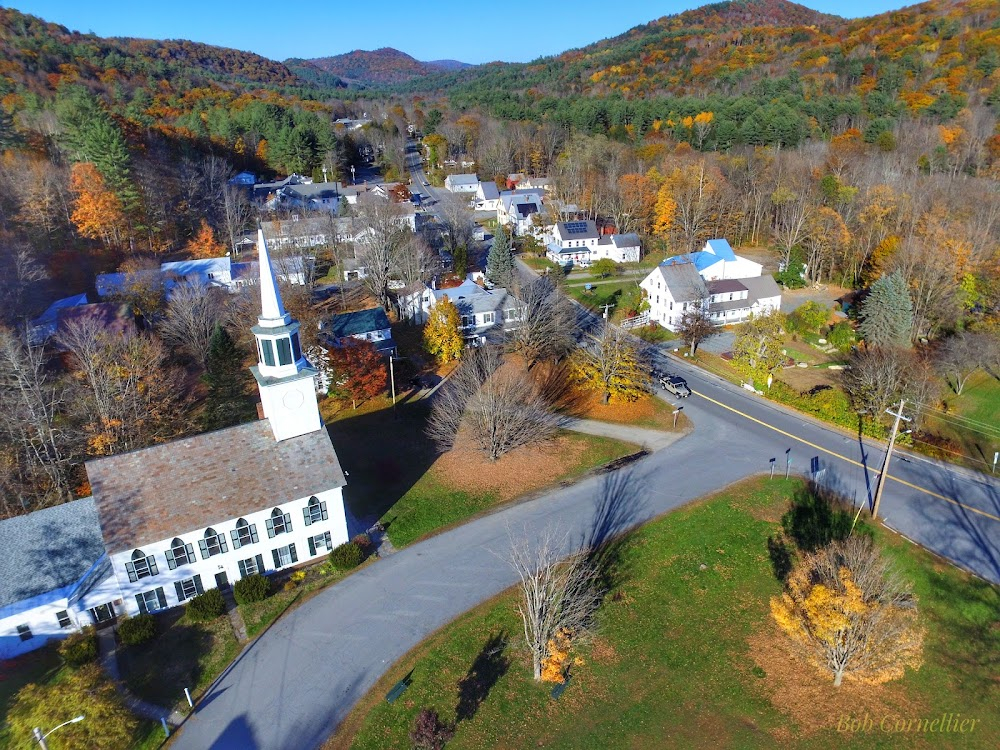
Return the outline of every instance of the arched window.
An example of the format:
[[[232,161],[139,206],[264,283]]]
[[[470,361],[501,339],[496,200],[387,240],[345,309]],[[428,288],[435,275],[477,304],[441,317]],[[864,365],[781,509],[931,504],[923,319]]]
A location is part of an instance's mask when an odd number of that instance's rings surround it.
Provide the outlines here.
[[[231,535],[234,549],[238,549],[243,546],[258,542],[259,540],[255,524],[249,524],[245,519],[241,518],[236,522],[236,528],[231,531]]]
[[[134,582],[143,578],[158,575],[158,571],[154,556],[151,555],[147,556],[141,549],[135,549],[131,556],[131,562],[126,562],[125,567],[130,581]]]
[[[308,526],[318,522],[323,521],[328,519],[327,505],[325,501],[321,501],[315,496],[311,496],[309,503],[303,510],[305,525]]]
[[[285,513],[279,508],[274,508],[271,513],[271,517],[265,521],[269,539],[292,530],[290,518],[290,514]]]
[[[184,543],[180,538],[174,538],[165,554],[168,564],[170,570],[176,569],[177,567],[191,563],[195,561],[193,545]]]
[[[199,540],[199,546],[201,553],[203,559],[207,559],[214,555],[228,552],[228,543],[224,534],[219,534],[211,527],[205,530],[204,539]]]

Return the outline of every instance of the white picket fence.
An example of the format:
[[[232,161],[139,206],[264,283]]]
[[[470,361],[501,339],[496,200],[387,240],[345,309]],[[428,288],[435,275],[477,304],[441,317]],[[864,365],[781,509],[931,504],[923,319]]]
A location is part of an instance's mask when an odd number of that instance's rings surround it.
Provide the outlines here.
[[[627,318],[620,322],[620,326],[624,329],[629,329],[646,326],[650,323],[648,310],[632,318]]]

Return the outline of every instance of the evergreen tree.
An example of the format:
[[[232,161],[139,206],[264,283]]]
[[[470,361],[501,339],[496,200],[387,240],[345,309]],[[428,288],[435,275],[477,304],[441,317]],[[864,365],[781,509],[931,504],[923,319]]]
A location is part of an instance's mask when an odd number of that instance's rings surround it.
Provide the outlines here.
[[[510,288],[513,282],[514,266],[514,261],[510,236],[504,227],[499,227],[496,232],[493,243],[487,258],[486,276],[489,281],[496,286]]]
[[[203,381],[208,385],[209,390],[201,420],[204,429],[209,430],[221,429],[248,421],[254,417],[254,407],[246,395],[247,372],[243,363],[243,354],[224,327],[217,325],[211,339]]]
[[[456,276],[463,278],[468,274],[468,251],[466,245],[460,245],[454,248],[453,255],[453,269]]]
[[[882,276],[872,286],[859,311],[859,331],[866,344],[871,347],[899,346],[906,347],[910,345],[913,326],[913,305],[905,279],[898,270],[891,274]]]

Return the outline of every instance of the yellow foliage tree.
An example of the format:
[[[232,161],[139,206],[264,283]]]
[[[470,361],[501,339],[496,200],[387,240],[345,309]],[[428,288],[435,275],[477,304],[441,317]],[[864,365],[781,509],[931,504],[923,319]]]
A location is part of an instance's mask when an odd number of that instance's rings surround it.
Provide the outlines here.
[[[923,631],[918,625],[916,598],[908,592],[882,557],[874,543],[868,537],[852,537],[843,542],[836,542],[806,557],[787,579],[785,592],[770,601],[772,616],[781,629],[806,649],[812,661],[820,668],[833,674],[834,686],[840,686],[844,677],[863,684],[879,684],[903,677],[906,667],[918,669],[922,663]]]
[[[600,392],[604,405],[614,401],[632,402],[649,394],[649,364],[630,336],[616,326],[606,325],[598,333],[590,335],[590,340],[575,352],[570,361],[571,374],[583,387]]]
[[[185,247],[185,251],[189,253],[193,258],[201,259],[212,258],[217,258],[225,255],[226,251],[225,246],[216,240],[214,232],[205,219],[201,219],[200,226],[198,232],[191,238]]]
[[[423,333],[424,345],[428,352],[435,356],[440,364],[460,358],[464,347],[464,343],[460,330],[460,317],[456,306],[444,295],[431,310]]]
[[[120,246],[126,223],[122,204],[117,195],[106,186],[104,179],[93,163],[81,162],[73,165],[70,175],[70,189],[74,196],[71,219],[80,234],[90,239],[99,239],[108,247]]]
[[[579,657],[571,658],[572,642],[572,633],[566,628],[560,628],[552,639],[548,640],[546,655],[542,662],[541,682],[565,683],[571,665],[581,665],[585,662]]]
[[[669,235],[674,228],[677,205],[672,195],[672,189],[669,183],[665,183],[658,189],[657,199],[655,207],[653,228],[655,233],[662,236]]]

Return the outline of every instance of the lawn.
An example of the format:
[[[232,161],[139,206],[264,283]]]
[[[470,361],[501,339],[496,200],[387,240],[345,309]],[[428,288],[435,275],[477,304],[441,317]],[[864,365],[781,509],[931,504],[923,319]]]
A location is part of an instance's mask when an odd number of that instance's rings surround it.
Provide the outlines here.
[[[190,622],[181,608],[175,608],[157,616],[159,633],[151,642],[132,647],[120,646],[117,654],[123,681],[129,690],[149,702],[166,707],[186,707],[184,688],[188,687],[195,700],[237,655],[240,649],[229,620],[225,615],[209,622],[199,623]]]
[[[981,470],[992,465],[993,452],[1000,449],[1000,425],[996,422],[1000,411],[1000,380],[981,370],[973,375],[967,383],[960,397],[948,388],[940,406],[945,412],[932,412],[927,416],[926,429],[939,435],[945,443],[945,455],[952,460],[956,458],[949,450],[954,450],[970,458],[968,465]]]
[[[583,660],[559,701],[531,680],[529,658],[518,642],[521,631],[513,592],[507,592],[445,626],[396,664],[348,717],[324,749],[408,747],[407,733],[421,707],[434,707],[446,722],[455,721],[462,694],[462,716],[448,749],[481,748],[738,747],[742,748],[805,747],[955,747],[960,739],[950,734],[899,735],[878,731],[882,717],[932,719],[951,712],[979,722],[973,733],[961,736],[961,747],[992,748],[1000,731],[998,590],[957,570],[880,527],[872,532],[916,592],[927,631],[924,666],[895,682],[875,687],[848,682],[838,689],[790,648],[769,617],[769,599],[782,590],[770,566],[766,543],[801,481],[756,479],[666,516],[633,533],[624,545],[619,568],[622,572],[599,612],[596,638],[579,652]],[[838,720],[875,716],[875,729],[847,735],[837,730]],[[412,672],[412,686],[391,706],[382,698],[395,682]],[[478,680],[461,682],[478,662]],[[490,655],[499,638],[507,647]]]
[[[610,279],[610,280],[586,282],[594,286],[589,292],[584,285],[567,286],[566,290],[567,294],[589,308],[596,311],[602,311],[604,305],[610,304],[616,306],[626,289],[636,286],[636,279]]]
[[[305,578],[299,583],[288,583],[292,570],[271,576],[272,590],[269,596],[261,602],[238,605],[249,638],[255,638],[287,610],[311,597],[316,592],[340,580],[348,571],[338,570],[327,564],[324,558],[320,558],[323,562],[300,568],[296,572],[305,573]]]
[[[62,664],[62,660],[54,646],[50,645],[28,653],[14,659],[0,661],[0,717],[5,717],[14,697],[23,687],[30,683],[45,683],[55,678]],[[0,747],[14,747],[12,738],[6,733],[6,722],[5,718],[0,723]]]

